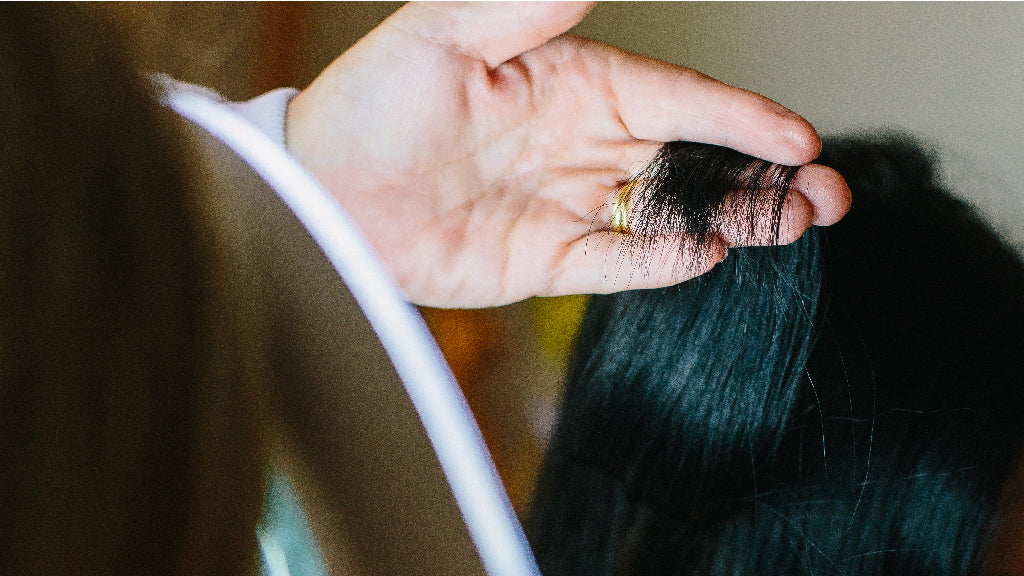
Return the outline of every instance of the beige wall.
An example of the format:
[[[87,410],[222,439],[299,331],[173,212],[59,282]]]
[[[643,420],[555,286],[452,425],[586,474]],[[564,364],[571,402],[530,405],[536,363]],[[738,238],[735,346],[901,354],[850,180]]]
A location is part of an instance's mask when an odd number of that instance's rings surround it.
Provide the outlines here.
[[[824,135],[894,127],[919,135],[938,150],[949,184],[985,212],[1018,247],[1024,249],[1024,153],[1024,3],[685,3],[602,2],[572,32],[693,68],[729,83],[762,93],[806,116]],[[267,34],[289,37],[292,70],[280,75],[301,88],[340,53],[402,4],[393,2],[310,3],[296,8],[290,22],[277,14],[284,8],[266,4],[152,4],[106,5],[109,10],[128,23],[123,27],[138,40],[146,65],[211,86],[236,99],[251,96],[268,80],[257,72]]]

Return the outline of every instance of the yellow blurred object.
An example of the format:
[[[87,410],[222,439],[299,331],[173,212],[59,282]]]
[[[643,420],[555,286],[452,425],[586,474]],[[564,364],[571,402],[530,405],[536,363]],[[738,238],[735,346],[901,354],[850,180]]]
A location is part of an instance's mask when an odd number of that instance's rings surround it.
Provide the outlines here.
[[[542,355],[548,360],[558,364],[564,363],[568,358],[577,335],[589,297],[585,295],[577,295],[547,298],[534,298],[530,300],[534,330]]]

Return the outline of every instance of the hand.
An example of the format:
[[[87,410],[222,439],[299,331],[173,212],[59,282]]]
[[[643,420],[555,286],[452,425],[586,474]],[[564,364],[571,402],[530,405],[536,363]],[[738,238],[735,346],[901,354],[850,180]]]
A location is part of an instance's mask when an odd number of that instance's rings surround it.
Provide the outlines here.
[[[471,4],[413,4],[403,7],[333,63],[289,107],[286,124],[289,150],[322,180],[362,228],[413,303],[444,307],[472,307],[505,304],[536,295],[602,293],[675,284],[709,269],[724,256],[724,244],[756,243],[756,239],[729,237],[728,226],[722,226],[722,240],[684,266],[645,267],[646,262],[661,261],[657,253],[631,254],[623,236],[608,230],[615,191],[626,176],[652,158],[661,141],[686,140],[724,145],[778,163],[802,166],[820,153],[819,137],[807,121],[764,97],[720,83],[699,73],[562,33],[584,17],[592,5],[575,3]],[[781,242],[792,241],[812,224],[837,222],[850,206],[849,191],[842,179],[827,167],[803,166],[786,204]],[[667,233],[655,246],[677,252],[681,238]]]

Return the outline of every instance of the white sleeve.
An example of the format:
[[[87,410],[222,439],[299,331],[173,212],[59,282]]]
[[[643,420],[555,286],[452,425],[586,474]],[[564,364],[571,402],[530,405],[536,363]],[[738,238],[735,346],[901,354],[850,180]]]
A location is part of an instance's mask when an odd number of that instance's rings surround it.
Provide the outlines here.
[[[421,316],[407,301],[354,222],[330,194],[284,147],[284,112],[294,92],[289,89],[278,90],[241,104],[230,104],[213,91],[173,80],[164,75],[152,77],[162,102],[228,146],[264,180],[290,208],[331,263],[361,309],[391,361],[417,413],[488,576],[540,576],[540,572],[469,406]]]
[[[247,101],[241,102],[228,103],[233,109],[270,137],[274,142],[287,149],[285,135],[285,116],[289,102],[300,92],[295,88],[279,88]]]
[[[300,91],[294,88],[280,88],[243,102],[229,102],[218,93],[208,88],[176,80],[165,74],[152,74],[151,79],[157,90],[161,101],[166,105],[171,94],[180,93],[191,93],[229,106],[281,147],[287,149],[285,134],[285,118],[288,104]]]

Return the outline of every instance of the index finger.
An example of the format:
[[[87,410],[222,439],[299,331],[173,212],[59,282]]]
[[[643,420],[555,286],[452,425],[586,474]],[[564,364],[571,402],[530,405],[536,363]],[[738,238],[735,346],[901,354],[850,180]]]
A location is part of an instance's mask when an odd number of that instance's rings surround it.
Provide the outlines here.
[[[590,49],[606,50],[609,78],[618,106],[618,113],[626,128],[635,138],[663,142],[681,140],[720,145],[779,164],[802,165],[812,161],[821,152],[821,141],[816,131],[805,119],[764,96],[728,85],[696,71],[594,43]]]

